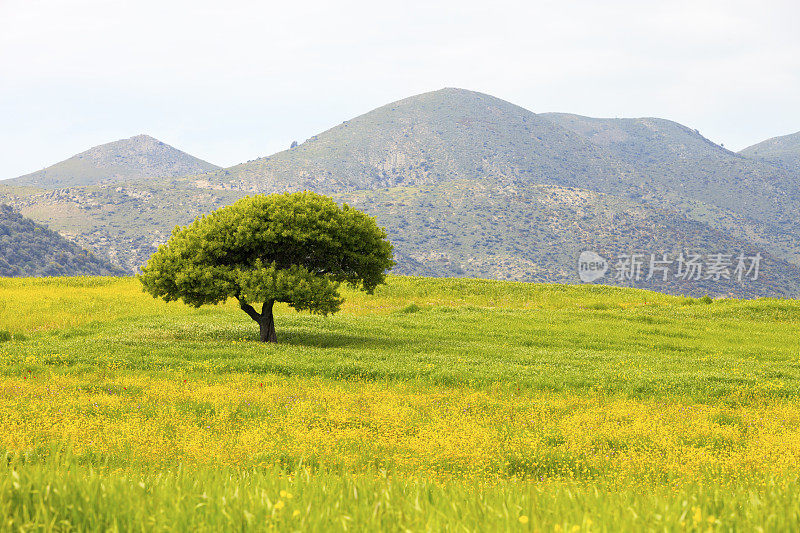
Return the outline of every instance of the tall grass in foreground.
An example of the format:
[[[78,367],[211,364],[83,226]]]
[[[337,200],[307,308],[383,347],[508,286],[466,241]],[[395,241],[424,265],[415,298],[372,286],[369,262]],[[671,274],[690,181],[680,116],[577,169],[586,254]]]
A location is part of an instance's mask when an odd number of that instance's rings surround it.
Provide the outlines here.
[[[309,471],[303,468],[288,470],[272,468],[197,468],[178,465],[171,468],[117,467],[56,454],[48,459],[14,457],[0,471],[0,516],[5,530],[152,531],[274,531],[636,531],[640,530],[717,531],[792,531],[800,527],[800,483],[770,480],[758,489],[709,483],[676,487],[653,485],[610,486],[604,483],[528,482],[511,479],[491,482],[451,480],[435,482],[421,478]]]

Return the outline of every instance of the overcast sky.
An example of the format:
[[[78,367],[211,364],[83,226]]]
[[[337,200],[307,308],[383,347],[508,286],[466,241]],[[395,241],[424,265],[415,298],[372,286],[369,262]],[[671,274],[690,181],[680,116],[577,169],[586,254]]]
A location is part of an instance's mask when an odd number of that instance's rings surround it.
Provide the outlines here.
[[[489,93],[536,112],[561,111],[604,117],[656,116],[679,121],[736,151],[766,138],[800,131],[800,2],[756,1],[548,1],[360,2],[338,1],[266,2],[246,1],[0,0],[0,178],[9,178],[42,168],[98,144],[145,133],[211,162],[226,166],[269,154],[390,101],[444,87],[457,87]]]

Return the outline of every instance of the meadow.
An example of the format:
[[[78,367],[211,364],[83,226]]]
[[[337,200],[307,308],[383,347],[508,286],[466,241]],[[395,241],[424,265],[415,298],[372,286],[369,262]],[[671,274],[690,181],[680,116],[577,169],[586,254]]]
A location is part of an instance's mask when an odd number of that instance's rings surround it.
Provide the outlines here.
[[[793,300],[703,300],[614,287],[531,284],[480,280],[392,277],[372,295],[346,291],[342,312],[329,318],[296,313],[282,306],[276,310],[278,345],[259,344],[256,324],[232,303],[197,309],[151,299],[131,278],[0,279],[0,453],[5,457],[0,474],[0,531],[124,530],[579,531],[775,531],[800,529],[800,304]]]

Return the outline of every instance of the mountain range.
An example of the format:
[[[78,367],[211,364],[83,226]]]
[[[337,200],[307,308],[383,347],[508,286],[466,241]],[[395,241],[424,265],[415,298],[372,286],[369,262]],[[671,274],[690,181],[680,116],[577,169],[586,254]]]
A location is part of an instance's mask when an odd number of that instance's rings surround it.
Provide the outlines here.
[[[695,130],[661,118],[599,119],[559,113],[537,114],[492,96],[460,89],[443,89],[391,103],[322,132],[287,150],[222,170],[143,135],[101,146],[36,173],[0,183],[0,199],[132,272],[170,235],[172,228],[248,194],[310,189],[330,195],[375,215],[396,246],[397,273],[563,282],[577,282],[577,259],[581,251],[593,250],[610,259],[632,253],[678,256],[683,252],[764,255],[763,273],[758,280],[613,279],[611,273],[599,282],[647,287],[670,292],[743,296],[796,295],[800,281],[800,135],[768,140],[736,154],[712,142]]]

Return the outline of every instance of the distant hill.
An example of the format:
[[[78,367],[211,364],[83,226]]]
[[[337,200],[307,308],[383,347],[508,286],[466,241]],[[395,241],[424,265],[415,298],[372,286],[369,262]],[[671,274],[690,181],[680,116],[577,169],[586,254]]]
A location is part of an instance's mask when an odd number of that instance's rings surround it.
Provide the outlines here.
[[[151,178],[166,178],[199,173],[220,168],[190,155],[147,135],[138,135],[133,137],[97,146],[42,170],[3,182],[8,185],[24,185],[55,189],[68,187],[117,183],[132,179]]]
[[[175,226],[189,223],[196,217],[231,203],[246,194],[240,191],[217,191],[198,188],[185,183],[150,179],[145,181],[107,186],[77,187],[59,190],[7,187],[0,184],[0,202],[10,203],[24,215],[53,228],[72,241],[109,259],[133,274],[156,249],[158,245],[166,241]]]
[[[0,205],[0,276],[10,277],[33,276],[115,275],[126,275],[125,270],[106,261],[70,242],[48,228],[25,217],[6,205]]]
[[[775,137],[749,147],[739,152],[742,155],[749,158],[759,159],[777,165],[795,173],[796,179],[800,182],[800,132],[783,136]]]

